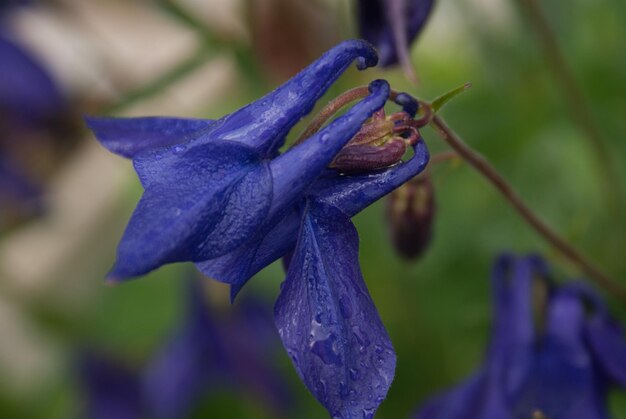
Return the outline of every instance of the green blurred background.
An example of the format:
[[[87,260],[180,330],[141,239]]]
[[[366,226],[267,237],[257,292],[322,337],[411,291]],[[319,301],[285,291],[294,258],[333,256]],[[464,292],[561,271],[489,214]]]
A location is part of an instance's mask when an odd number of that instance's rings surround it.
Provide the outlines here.
[[[626,140],[626,3],[622,0],[554,0],[540,3],[612,161],[600,162],[553,73],[541,42],[520,0],[441,0],[411,54],[421,82],[414,88],[398,70],[347,71],[320,103],[350,88],[380,77],[388,79],[393,87],[429,100],[470,80],[474,86],[442,110],[443,118],[473,147],[483,153],[516,188],[533,209],[601,267],[626,285],[624,197],[626,193]],[[85,141],[51,182],[51,214],[3,233],[0,246],[0,418],[64,418],[80,416],[80,384],[72,373],[73,357],[82,346],[96,347],[139,366],[179,322],[183,300],[182,278],[189,266],[167,266],[145,277],[117,287],[104,287],[102,279],[113,262],[116,243],[142,191],[129,162],[108,154],[85,132]],[[68,90],[81,99],[81,113],[128,115],[163,114],[218,118],[269,91],[337,41],[356,36],[353,1],[116,1],[53,1],[19,13],[15,26],[26,42],[39,52]],[[361,238],[360,259],[364,277],[398,355],[396,378],[376,418],[406,417],[427,397],[467,376],[481,363],[491,324],[489,273],[492,260],[500,251],[541,252],[551,261],[558,280],[578,276],[577,270],[535,234],[486,181],[465,164],[446,163],[432,169],[437,201],[435,235],[427,254],[414,264],[399,259],[389,244],[382,200],[354,218]],[[262,403],[246,395],[226,394],[210,398],[197,417],[218,418],[267,418]],[[325,418],[326,412],[304,388],[285,353],[279,353],[280,368],[296,394],[298,418]],[[277,263],[258,274],[242,292],[262,296],[272,305],[284,275]],[[227,287],[212,282],[208,289],[217,311],[229,312]],[[626,419],[626,395],[611,395],[614,417]],[[605,164],[615,168],[620,190],[608,189],[602,173]],[[446,149],[429,128],[422,130],[432,152]],[[608,301],[619,320],[626,321],[625,306],[609,296]]]

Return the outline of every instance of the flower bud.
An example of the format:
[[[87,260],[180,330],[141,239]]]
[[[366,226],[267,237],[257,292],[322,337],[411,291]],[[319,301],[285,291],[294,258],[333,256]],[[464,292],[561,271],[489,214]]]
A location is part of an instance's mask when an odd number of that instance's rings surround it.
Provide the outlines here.
[[[408,260],[415,260],[425,251],[431,241],[435,207],[434,190],[431,178],[429,173],[425,172],[403,185],[391,193],[387,202],[387,217],[390,228],[392,244],[399,255]]]

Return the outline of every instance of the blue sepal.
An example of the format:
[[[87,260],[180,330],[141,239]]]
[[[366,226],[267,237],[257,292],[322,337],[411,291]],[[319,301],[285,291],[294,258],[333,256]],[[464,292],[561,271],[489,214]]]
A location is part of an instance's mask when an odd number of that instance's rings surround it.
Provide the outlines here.
[[[300,234],[285,281],[275,307],[275,322],[284,345],[298,373],[307,387],[326,408],[334,418],[371,418],[386,395],[394,376],[396,357],[390,341],[363,280],[358,263],[358,234],[347,216],[334,208],[312,203],[306,209],[303,215]]]

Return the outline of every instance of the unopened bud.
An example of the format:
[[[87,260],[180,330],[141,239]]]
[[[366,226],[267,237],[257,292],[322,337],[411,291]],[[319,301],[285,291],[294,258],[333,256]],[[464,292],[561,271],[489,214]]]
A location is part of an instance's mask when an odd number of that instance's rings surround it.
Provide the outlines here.
[[[435,210],[434,188],[429,173],[425,172],[393,191],[388,198],[387,217],[390,229],[392,243],[397,252],[404,258],[412,261],[422,255],[427,248],[431,240]]]

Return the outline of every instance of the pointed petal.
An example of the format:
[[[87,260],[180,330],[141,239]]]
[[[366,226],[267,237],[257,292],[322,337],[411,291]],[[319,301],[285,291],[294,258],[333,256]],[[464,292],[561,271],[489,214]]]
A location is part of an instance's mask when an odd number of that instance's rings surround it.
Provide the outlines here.
[[[409,161],[401,163],[385,170],[371,174],[355,176],[341,176],[334,174],[320,178],[311,191],[318,199],[336,207],[350,216],[354,216],[359,212],[421,172],[425,168],[429,158],[429,154],[424,141],[419,141],[414,147],[414,155]]]
[[[326,408],[333,417],[371,417],[385,397],[393,378],[396,360],[391,343],[365,285],[358,264],[358,237],[354,227],[346,216],[335,209],[312,204],[303,216],[300,235],[286,279],[275,307],[275,321],[284,345],[305,385]]]
[[[118,248],[116,265],[109,276],[114,281],[141,275],[166,263],[182,261],[200,261],[220,256],[236,248],[252,235],[265,219],[272,199],[271,177],[267,165],[258,163],[256,153],[247,147],[228,142],[215,141],[211,143],[185,150],[182,146],[178,154],[162,149],[146,152],[134,160],[135,167],[146,186],[146,190],[133,214]],[[144,167],[144,159],[150,163]]]
[[[265,157],[273,156],[284,142],[285,137],[289,131],[298,121],[312,110],[316,102],[339,76],[348,68],[352,61],[356,59],[359,70],[376,65],[378,59],[376,53],[371,45],[361,40],[347,40],[329,50],[317,60],[273,92],[222,119],[212,133],[212,138],[236,141],[252,147]]]
[[[308,139],[272,161],[270,165],[274,184],[275,199],[272,205],[272,213],[280,212],[285,205],[299,197],[304,189],[310,186],[314,179],[317,178],[350,139],[358,132],[365,121],[375,112],[383,107],[389,95],[390,89],[389,84],[383,80],[376,80],[370,84],[370,95],[355,105],[344,115],[335,120],[323,129]]]
[[[85,121],[100,143],[110,151],[123,157],[132,158],[143,151],[186,142],[212,125],[215,121],[200,119],[189,119],[161,117],[120,118],[102,117],[85,117]]]
[[[593,354],[594,358],[600,366],[605,374],[613,381],[623,388],[626,388],[626,340],[622,328],[616,323],[610,319],[602,315],[597,314],[585,323],[585,335]]]

